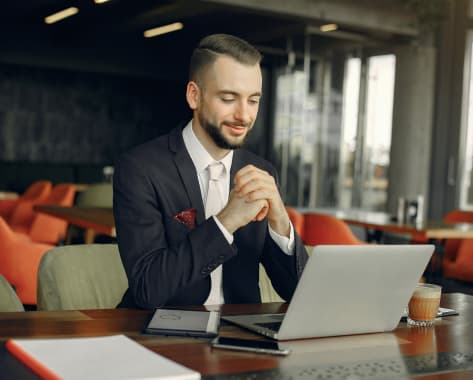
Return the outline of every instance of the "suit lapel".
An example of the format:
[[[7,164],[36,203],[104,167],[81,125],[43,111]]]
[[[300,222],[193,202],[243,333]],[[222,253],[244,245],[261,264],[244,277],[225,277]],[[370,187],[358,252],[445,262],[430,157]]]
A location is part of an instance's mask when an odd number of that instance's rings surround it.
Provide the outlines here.
[[[234,152],[231,169],[230,172],[230,188],[229,186],[230,191],[233,189],[234,185],[234,178],[236,174],[240,169],[246,165],[246,163],[243,157],[243,151],[242,151],[238,149],[234,151]]]
[[[195,168],[184,144],[182,137],[182,128],[176,128],[169,134],[169,149],[175,153],[174,161],[179,173],[179,175],[192,205],[196,210],[196,223],[199,224],[205,220],[205,213],[199,184]]]

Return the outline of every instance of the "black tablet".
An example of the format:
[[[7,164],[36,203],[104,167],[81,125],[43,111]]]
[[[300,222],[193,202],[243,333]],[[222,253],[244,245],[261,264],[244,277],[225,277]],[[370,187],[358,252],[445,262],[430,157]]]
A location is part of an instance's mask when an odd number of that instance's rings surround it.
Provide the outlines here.
[[[196,311],[172,309],[165,309],[157,308],[150,321],[144,329],[144,333],[151,334],[195,337],[200,337],[211,338],[217,336],[220,320],[220,312],[216,311]]]

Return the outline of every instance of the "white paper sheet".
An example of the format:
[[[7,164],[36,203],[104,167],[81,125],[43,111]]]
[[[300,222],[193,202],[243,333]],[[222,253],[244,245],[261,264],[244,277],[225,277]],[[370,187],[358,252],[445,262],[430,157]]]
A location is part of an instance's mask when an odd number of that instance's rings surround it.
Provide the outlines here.
[[[65,379],[98,379],[102,380],[111,379],[155,379],[178,380],[196,380],[201,378],[200,374],[149,350],[143,346],[123,335],[83,338],[49,339],[17,339],[11,340],[56,374]]]

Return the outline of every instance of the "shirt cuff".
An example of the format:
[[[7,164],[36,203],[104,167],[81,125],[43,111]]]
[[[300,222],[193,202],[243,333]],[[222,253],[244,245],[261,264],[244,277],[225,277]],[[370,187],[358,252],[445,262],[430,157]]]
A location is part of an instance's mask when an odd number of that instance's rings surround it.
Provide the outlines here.
[[[284,253],[291,256],[294,254],[295,246],[294,229],[291,221],[290,223],[290,234],[289,238],[286,237],[279,234],[274,231],[268,223],[268,227],[269,233],[271,237],[273,240]]]
[[[217,225],[223,234],[225,238],[230,245],[233,244],[233,240],[234,240],[233,234],[229,233],[223,225],[218,219],[216,216],[212,216]]]

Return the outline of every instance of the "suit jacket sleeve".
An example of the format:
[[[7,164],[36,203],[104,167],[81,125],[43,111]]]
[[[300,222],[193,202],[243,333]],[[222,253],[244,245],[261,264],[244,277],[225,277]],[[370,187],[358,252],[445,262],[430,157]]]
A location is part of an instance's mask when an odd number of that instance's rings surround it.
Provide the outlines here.
[[[233,265],[232,262],[241,262],[238,268],[234,269],[231,274],[234,276],[231,280],[248,291],[252,291],[257,294],[252,302],[261,302],[258,286],[258,269],[259,262],[263,265],[275,290],[284,300],[290,301],[307,260],[307,253],[300,238],[295,230],[295,251],[293,255],[286,255],[273,240],[269,232],[267,218],[259,223],[252,223],[234,232],[235,244],[238,248],[238,257],[231,260],[225,265]],[[278,183],[277,173],[274,167],[266,160],[243,149],[238,149],[235,153],[233,159],[231,178],[243,167],[249,164],[254,165],[267,172],[275,178],[276,183]],[[241,297],[228,297],[228,291],[224,299],[231,303],[241,302]],[[224,284],[229,279],[224,276]],[[230,271],[225,272],[224,265],[224,275]],[[254,283],[249,284],[252,280]]]
[[[287,301],[291,299],[308,258],[307,252],[303,243],[296,230],[294,228],[294,240],[295,238],[294,255],[286,255],[273,240],[268,231],[261,261],[269,277],[274,288],[281,298]],[[279,183],[277,173],[271,164],[270,164],[266,170],[274,177],[277,184]]]

